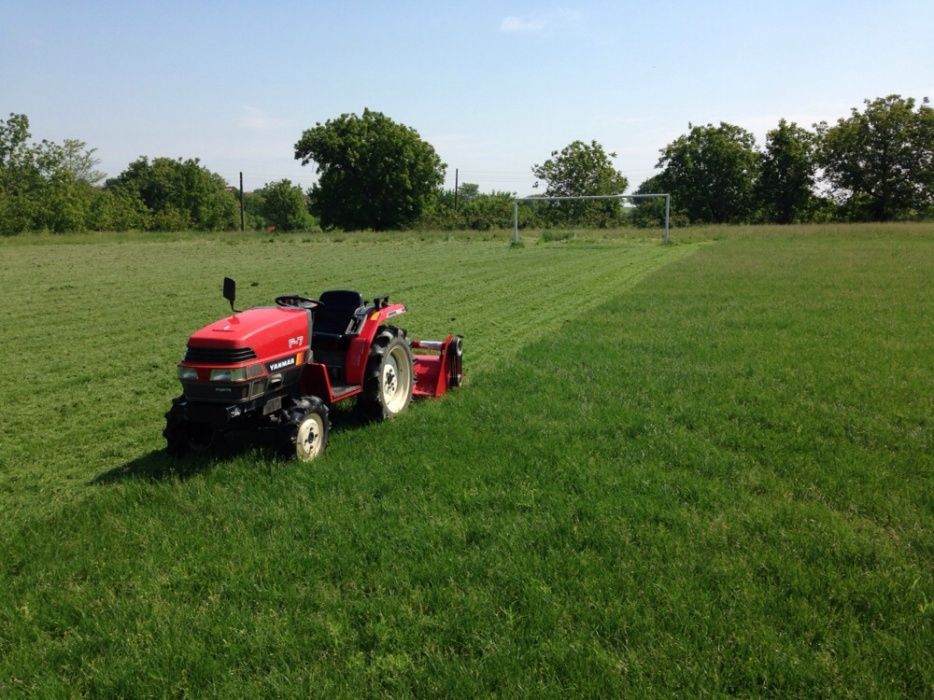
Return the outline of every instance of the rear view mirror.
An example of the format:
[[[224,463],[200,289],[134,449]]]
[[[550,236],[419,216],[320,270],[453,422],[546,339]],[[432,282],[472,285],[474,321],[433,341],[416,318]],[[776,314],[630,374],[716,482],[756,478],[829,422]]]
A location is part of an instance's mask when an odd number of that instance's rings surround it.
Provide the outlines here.
[[[229,277],[225,277],[223,283],[223,295],[225,299],[229,301],[232,311],[236,312],[234,305],[236,294],[236,284],[235,280]]]

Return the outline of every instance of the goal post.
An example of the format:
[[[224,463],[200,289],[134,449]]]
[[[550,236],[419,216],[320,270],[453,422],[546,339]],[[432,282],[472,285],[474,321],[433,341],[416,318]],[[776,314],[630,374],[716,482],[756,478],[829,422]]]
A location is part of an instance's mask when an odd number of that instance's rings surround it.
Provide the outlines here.
[[[647,193],[627,195],[623,194],[603,195],[557,196],[531,196],[513,199],[513,243],[519,243],[518,208],[520,202],[587,200],[613,199],[620,200],[634,200],[650,198],[665,198],[665,210],[663,240],[666,244],[670,242],[670,193]]]

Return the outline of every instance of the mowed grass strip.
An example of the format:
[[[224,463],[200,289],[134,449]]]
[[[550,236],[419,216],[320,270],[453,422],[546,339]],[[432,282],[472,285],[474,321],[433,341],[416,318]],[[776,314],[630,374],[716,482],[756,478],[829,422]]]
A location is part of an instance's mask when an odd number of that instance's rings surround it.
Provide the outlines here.
[[[83,484],[100,474],[161,448],[163,415],[180,389],[174,372],[191,332],[229,312],[219,290],[224,275],[238,278],[238,306],[271,304],[275,295],[287,293],[314,295],[327,288],[359,288],[369,296],[384,292],[409,305],[410,313],[398,319],[413,337],[442,338],[449,332],[465,335],[468,371],[475,376],[497,365],[535,338],[558,329],[561,323],[632,285],[650,271],[692,250],[694,246],[664,247],[652,242],[537,246],[511,251],[503,241],[405,239],[400,241],[321,242],[309,237],[256,238],[227,236],[216,240],[178,235],[155,244],[142,239],[125,242],[4,246],[0,285],[4,292],[0,308],[0,351],[7,362],[0,383],[6,405],[0,428],[0,499],[10,516],[24,503],[27,514],[84,493]]]
[[[437,402],[421,403],[392,423],[339,433],[325,458],[309,466],[278,462],[265,449],[248,447],[175,479],[160,455],[145,456],[80,500],[32,517],[4,533],[0,585],[0,691],[27,694],[360,695],[646,696],[674,694],[921,696],[931,695],[932,505],[932,242],[930,238],[864,234],[853,238],[797,236],[722,241],[663,268],[641,283],[491,363],[461,391]]]

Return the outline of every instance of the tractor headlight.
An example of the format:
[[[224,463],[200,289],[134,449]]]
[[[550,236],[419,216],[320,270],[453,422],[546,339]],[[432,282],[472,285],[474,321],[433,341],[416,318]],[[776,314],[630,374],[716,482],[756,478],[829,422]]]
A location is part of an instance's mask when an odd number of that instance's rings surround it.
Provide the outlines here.
[[[219,368],[210,370],[209,381],[216,382],[239,382],[253,379],[262,375],[264,371],[262,363],[256,363],[245,367],[229,368]]]
[[[196,381],[198,378],[198,373],[196,369],[191,367],[178,367],[178,378],[183,381],[190,380]]]
[[[238,368],[228,369],[212,369],[209,377],[210,381],[223,382],[232,382],[245,381],[247,378],[247,368],[243,367]]]

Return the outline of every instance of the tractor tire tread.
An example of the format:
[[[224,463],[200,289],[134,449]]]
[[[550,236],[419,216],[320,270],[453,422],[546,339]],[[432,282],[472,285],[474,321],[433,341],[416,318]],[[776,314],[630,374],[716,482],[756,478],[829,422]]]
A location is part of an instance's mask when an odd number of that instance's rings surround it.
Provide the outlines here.
[[[397,339],[409,347],[409,355],[411,360],[411,345],[405,330],[395,326],[386,325],[379,328],[371,346],[364,375],[363,390],[357,402],[357,412],[364,421],[373,422],[382,421],[392,417],[383,404],[381,397],[380,372],[386,352],[393,342]],[[414,383],[414,366],[411,374]]]

